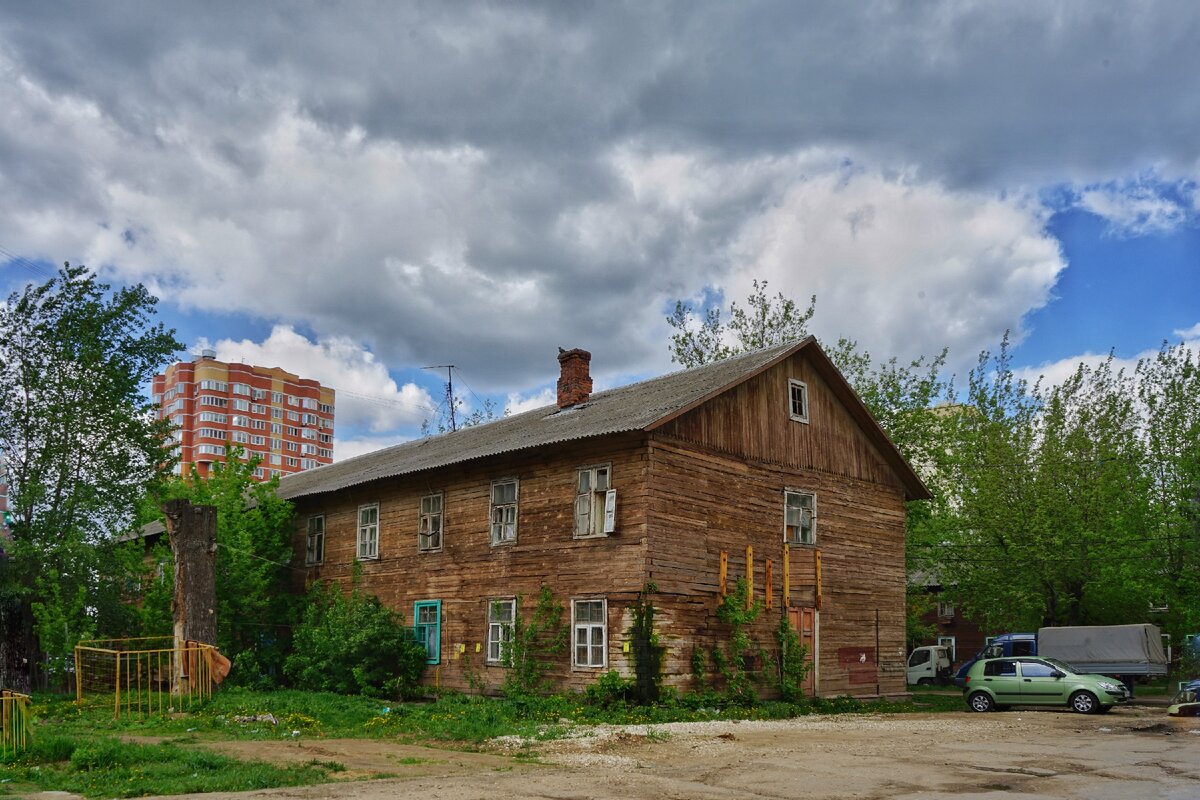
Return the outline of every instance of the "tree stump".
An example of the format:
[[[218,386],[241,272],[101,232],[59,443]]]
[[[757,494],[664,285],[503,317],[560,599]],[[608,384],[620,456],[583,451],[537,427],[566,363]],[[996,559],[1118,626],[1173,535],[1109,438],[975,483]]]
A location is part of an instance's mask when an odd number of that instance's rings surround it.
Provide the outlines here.
[[[174,557],[174,591],[172,609],[176,642],[199,642],[216,646],[216,631],[215,562],[217,511],[215,506],[193,505],[187,500],[172,500],[163,505],[167,529]]]

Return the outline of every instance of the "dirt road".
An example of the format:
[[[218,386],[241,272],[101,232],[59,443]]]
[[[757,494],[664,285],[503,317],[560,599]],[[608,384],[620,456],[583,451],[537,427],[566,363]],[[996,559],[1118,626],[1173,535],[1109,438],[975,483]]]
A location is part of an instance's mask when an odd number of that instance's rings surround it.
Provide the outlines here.
[[[682,723],[650,727],[580,729],[577,737],[538,744],[500,742],[491,754],[469,754],[401,746],[379,741],[238,742],[220,747],[241,756],[280,760],[336,759],[347,765],[349,778],[387,771],[400,777],[230,795],[204,795],[208,798],[293,798],[491,800],[498,798],[731,800],[735,798],[989,798],[1004,797],[1105,800],[1200,800],[1200,720],[1169,719],[1158,709],[1123,708],[1105,716],[1083,716],[1053,711],[926,715],[834,716],[778,722]]]

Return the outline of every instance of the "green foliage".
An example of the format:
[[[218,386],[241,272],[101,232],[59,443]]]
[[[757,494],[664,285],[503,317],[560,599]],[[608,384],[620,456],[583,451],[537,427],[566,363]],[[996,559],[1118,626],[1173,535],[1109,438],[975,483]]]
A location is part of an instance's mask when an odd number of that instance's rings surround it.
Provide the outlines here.
[[[348,597],[335,585],[316,583],[309,591],[303,620],[294,632],[292,653],[285,659],[284,672],[298,688],[349,694],[408,696],[413,694],[426,664],[426,653],[423,646],[414,640],[400,616],[384,607],[377,597],[360,592],[357,570],[353,587]]]
[[[507,697],[518,697],[545,692],[548,685],[546,674],[566,651],[568,636],[563,607],[554,597],[548,586],[542,586],[532,616],[526,621],[521,609],[522,598],[518,596],[514,605],[514,617],[507,646],[503,653],[503,665],[508,668],[502,688]]]
[[[728,636],[723,647],[715,646],[712,651],[714,669],[723,677],[725,694],[732,703],[752,704],[756,698],[754,683],[759,675],[759,668],[751,663],[755,656],[761,655],[760,648],[756,647],[749,630],[763,610],[762,602],[757,600],[749,604],[749,585],[744,577],[739,577],[733,590],[723,598],[717,609],[718,620],[728,626]]]
[[[781,699],[787,702],[801,703],[804,699],[803,686],[810,669],[807,647],[801,644],[798,633],[791,625],[785,610],[781,615],[779,624],[776,631],[776,637],[779,647],[779,690]]]
[[[707,677],[706,660],[704,650],[699,647],[694,647],[690,660],[691,673],[694,687],[697,691],[702,690],[707,686]]]
[[[340,771],[327,764],[277,766],[259,762],[241,761],[203,749],[186,748],[172,743],[137,744],[106,737],[65,737],[49,736],[44,743],[35,743],[25,752],[8,760],[5,771],[9,780],[38,787],[44,791],[70,792],[89,797],[132,797],[189,793],[243,791],[317,783],[326,780],[331,772]]]
[[[589,704],[609,708],[626,703],[631,697],[636,687],[635,681],[623,678],[616,670],[610,670],[585,689],[585,696]]]
[[[687,369],[720,360],[747,351],[766,348],[804,338],[807,334],[807,326],[815,311],[815,295],[805,310],[781,293],[772,298],[766,295],[768,281],[753,280],[753,293],[747,299],[745,308],[734,301],[729,304],[729,322],[721,322],[722,310],[716,306],[710,306],[701,312],[683,301],[677,301],[673,313],[666,321],[676,332],[672,334],[670,349],[673,360]]]
[[[257,456],[243,461],[246,452],[237,444],[229,444],[227,463],[214,462],[207,477],[201,478],[194,472],[185,478],[177,478],[163,485],[154,495],[155,508],[172,499],[186,499],[197,505],[211,505],[217,508],[217,548],[215,568],[215,586],[217,598],[217,647],[235,663],[228,679],[235,684],[270,685],[279,680],[288,643],[287,632],[296,615],[296,601],[289,584],[289,563],[293,556],[291,540],[293,516],[292,504],[276,496],[278,477],[261,483],[254,480],[254,471],[261,461]],[[146,623],[162,621],[162,606],[155,604],[142,615]],[[147,581],[158,604],[170,583]],[[147,635],[162,635],[172,628],[146,628]],[[150,568],[157,574],[157,563]]]
[[[657,591],[656,585],[650,581],[639,595],[632,609],[633,621],[629,632],[635,673],[634,687],[636,700],[642,703],[658,702],[660,696],[662,679],[662,665],[665,649],[660,643],[654,627],[655,608],[651,599],[652,594]]]
[[[155,421],[151,406],[140,390],[180,347],[172,332],[151,324],[156,300],[142,285],[112,291],[84,267],[65,265],[53,279],[12,294],[0,309],[0,449],[7,462],[12,539],[4,545],[9,559],[0,601],[6,608],[0,615],[0,639],[34,659],[34,647],[46,653],[51,665],[63,663],[78,637],[94,634],[120,635],[133,621],[124,610],[131,563],[112,547],[114,533],[130,529],[139,496],[170,467],[171,457],[164,447],[168,423]]]
[[[1170,511],[1200,485],[1195,479],[1174,483],[1166,473],[1187,475],[1181,454],[1197,446],[1187,440],[1197,414],[1178,403],[1181,415],[1172,417],[1170,396],[1192,381],[1190,360],[1167,348],[1151,369],[1144,361],[1134,376],[1118,368],[1111,357],[1095,366],[1082,366],[1057,385],[1030,384],[1015,374],[1006,340],[994,358],[985,353],[969,376],[966,405],[943,410],[946,444],[935,465],[950,498],[918,525],[909,545],[917,568],[942,577],[967,616],[990,630],[1037,628],[1042,625],[1112,624],[1150,621],[1150,608],[1170,607],[1178,625],[1192,603],[1186,596],[1195,576],[1194,537]],[[1161,489],[1173,484],[1168,501]],[[1158,448],[1165,436],[1173,444]]]
[[[906,641],[908,650],[929,643],[935,639],[938,634],[937,625],[926,621],[926,616],[934,607],[935,602],[930,594],[924,587],[908,583],[906,587]]]

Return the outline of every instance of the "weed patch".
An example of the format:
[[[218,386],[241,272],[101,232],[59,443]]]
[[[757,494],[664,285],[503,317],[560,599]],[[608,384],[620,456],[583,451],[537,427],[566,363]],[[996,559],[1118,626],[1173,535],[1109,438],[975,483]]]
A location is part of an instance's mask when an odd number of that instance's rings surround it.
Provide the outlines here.
[[[303,765],[283,766],[243,761],[202,750],[189,749],[173,744],[133,744],[106,737],[83,740],[60,736],[48,736],[17,756],[0,761],[0,779],[46,791],[68,791],[91,797],[134,797],[147,795],[223,791],[241,791],[309,784],[327,780],[330,773],[336,771],[330,765],[313,763]]]

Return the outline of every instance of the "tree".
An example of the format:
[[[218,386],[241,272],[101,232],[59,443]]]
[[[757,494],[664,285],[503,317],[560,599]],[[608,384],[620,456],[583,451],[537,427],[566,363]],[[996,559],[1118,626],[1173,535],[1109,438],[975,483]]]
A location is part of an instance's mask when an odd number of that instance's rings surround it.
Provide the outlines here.
[[[730,304],[727,324],[721,322],[722,312],[718,306],[712,306],[700,312],[681,300],[677,301],[673,313],[666,321],[676,332],[672,334],[670,348],[672,360],[686,368],[691,368],[723,359],[743,352],[771,347],[789,341],[803,339],[807,334],[807,326],[815,311],[816,295],[812,297],[808,308],[802,311],[795,301],[779,293],[770,298],[766,295],[768,282],[754,279],[752,292],[743,308],[734,301]]]
[[[170,453],[164,447],[168,423],[157,421],[141,388],[182,346],[170,331],[152,321],[157,300],[141,285],[112,291],[85,267],[66,264],[55,278],[12,294],[0,310],[0,447],[7,460],[13,518],[5,598],[15,606],[16,628],[1,632],[35,665],[38,648],[53,659],[63,659],[78,637],[109,630],[104,610],[119,610],[121,604],[103,600],[121,592],[127,576],[113,574],[116,565],[130,563],[111,546],[115,533],[129,528],[139,496],[170,467]]]
[[[289,581],[289,564],[292,558],[292,504],[277,496],[278,476],[263,484],[254,480],[254,471],[261,460],[257,457],[245,460],[245,452],[239,445],[227,443],[228,461],[214,463],[207,477],[200,478],[193,467],[192,474],[172,480],[155,493],[155,507],[169,499],[186,499],[197,505],[211,505],[217,508],[216,592],[217,600],[217,647],[233,661],[230,681],[248,684],[273,684],[282,674],[283,661],[289,641],[287,633],[294,616],[295,603]],[[161,618],[161,610],[146,608],[147,613]]]
[[[413,637],[400,615],[383,606],[379,598],[361,591],[361,562],[355,562],[349,594],[344,593],[335,583],[315,582],[309,591],[303,617],[295,632],[295,648],[285,662],[285,671],[296,686],[308,690],[377,696],[408,697],[415,694],[420,677],[426,666],[427,656],[424,646]]]
[[[994,359],[985,353],[970,376],[966,404],[950,417],[949,442],[937,471],[949,482],[951,501],[932,515],[915,548],[927,559],[926,567],[952,579],[950,591],[969,617],[990,629],[1034,628],[1043,625],[1110,624],[1145,621],[1153,597],[1161,593],[1161,569],[1143,432],[1148,421],[1137,404],[1134,378],[1117,368],[1112,358],[1094,367],[1081,366],[1059,385],[1029,384],[1014,373],[1006,339]]]

